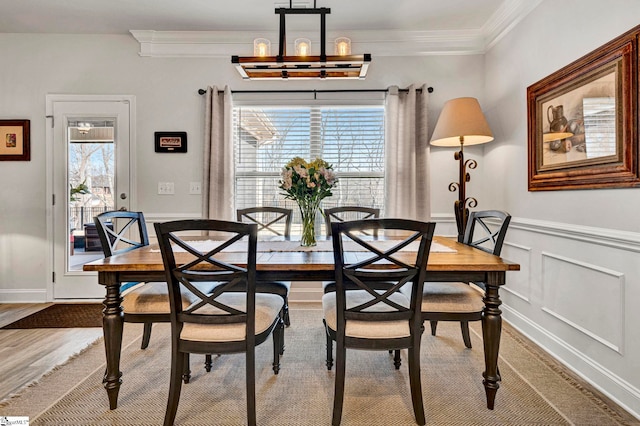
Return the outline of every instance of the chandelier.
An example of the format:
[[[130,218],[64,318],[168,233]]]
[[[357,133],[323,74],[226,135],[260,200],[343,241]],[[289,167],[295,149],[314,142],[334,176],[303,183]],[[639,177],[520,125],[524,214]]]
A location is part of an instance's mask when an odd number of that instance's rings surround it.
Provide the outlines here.
[[[345,37],[341,37],[335,40],[335,50],[333,55],[326,55],[326,15],[331,13],[331,9],[323,7],[317,8],[314,1],[314,8],[293,8],[290,1],[290,8],[276,8],[274,12],[280,16],[279,41],[278,55],[270,56],[270,42],[266,39],[254,39],[254,56],[246,57],[232,56],[231,60],[242,77],[249,80],[279,79],[364,79],[366,75],[371,58],[371,54],[351,55],[351,41]],[[295,55],[287,55],[286,48],[286,15],[320,15],[320,55],[312,55],[311,40],[304,38],[295,39]]]

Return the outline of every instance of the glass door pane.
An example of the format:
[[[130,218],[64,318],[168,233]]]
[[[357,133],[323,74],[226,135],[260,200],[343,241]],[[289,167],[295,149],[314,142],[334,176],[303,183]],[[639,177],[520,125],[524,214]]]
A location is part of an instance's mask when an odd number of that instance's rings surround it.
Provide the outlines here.
[[[68,152],[67,168],[68,172],[69,202],[69,252],[68,271],[80,271],[84,263],[103,257],[93,220],[94,216],[108,210],[113,210],[115,206],[114,196],[115,184],[115,145],[114,130],[115,119],[80,118],[68,122],[67,128]]]

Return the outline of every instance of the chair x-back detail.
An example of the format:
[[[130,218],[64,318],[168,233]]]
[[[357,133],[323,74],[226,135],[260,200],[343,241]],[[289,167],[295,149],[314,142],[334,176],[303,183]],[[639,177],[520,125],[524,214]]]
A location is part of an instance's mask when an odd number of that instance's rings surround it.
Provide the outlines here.
[[[325,208],[324,212],[326,231],[326,236],[331,238],[331,224],[335,222],[339,223],[341,222],[357,220],[375,219],[379,218],[380,209],[376,208],[353,206],[341,206],[343,207]],[[335,282],[330,281],[322,283],[324,293],[335,291]],[[377,229],[371,230],[366,230],[361,231],[361,235],[370,235],[377,238]],[[377,286],[386,287],[383,283]]]
[[[291,235],[291,226],[293,211],[290,209],[275,207],[252,207],[237,210],[237,221],[245,223],[253,223],[257,225],[259,234],[281,236],[288,240]],[[288,303],[288,296],[290,291],[291,283],[284,281],[259,281],[256,286],[256,292],[278,294],[284,299],[284,304],[282,316],[286,326],[290,326],[290,319]]]
[[[477,321],[482,319],[484,304],[482,292],[463,282],[428,282],[424,285],[422,308],[422,314],[423,320],[430,321],[431,334],[435,336],[438,321],[460,321],[462,335],[464,343],[467,348],[472,347],[469,331],[469,321]],[[493,210],[471,212],[468,220],[463,243],[495,255],[500,255],[506,233],[512,216],[503,211]],[[485,290],[484,283],[478,282],[474,285],[480,289]]]
[[[258,233],[280,236],[290,239],[292,218],[293,213],[291,209],[275,207],[252,207],[237,210],[237,221],[245,223],[254,223],[258,225]]]
[[[408,348],[409,356],[409,380],[415,419],[418,424],[425,425],[420,374],[420,341],[423,330],[420,309],[423,284],[426,277],[426,265],[436,224],[400,219],[371,219],[369,220],[332,223],[336,286],[336,291],[324,294],[322,301],[327,339],[327,366],[330,370],[333,365],[332,342],[336,341],[336,363],[333,425],[340,424],[343,406],[347,348],[390,351]],[[404,238],[390,248],[383,248],[380,240],[365,240],[360,231],[403,231]],[[353,241],[364,248],[366,252],[344,252],[343,239]],[[388,287],[384,290],[377,289],[376,283],[381,281],[387,282]],[[420,243],[416,249],[407,247],[414,242]],[[358,289],[348,290],[347,283],[353,284]],[[400,290],[411,287],[408,296]]]
[[[190,353],[245,353],[246,363],[247,416],[249,425],[256,425],[255,378],[255,346],[265,342],[273,331],[273,372],[278,375],[283,341],[283,324],[280,315],[284,300],[276,294],[256,294],[256,259],[257,225],[213,220],[183,220],[155,224],[169,288],[171,311],[171,380],[164,425],[173,425],[176,416],[181,390],[181,372],[188,361]],[[246,244],[246,259],[239,261],[237,265],[220,260],[221,252],[233,243]],[[183,232],[188,236],[198,233],[215,233],[218,239],[224,235],[224,241],[215,243],[210,247],[202,247],[187,240]],[[197,284],[204,282],[215,284],[211,292],[203,292]],[[195,300],[185,308],[180,302],[186,293]],[[243,288],[243,292],[233,291],[235,286]]]
[[[379,218],[380,212],[379,208],[364,207],[356,206],[341,206],[343,207],[325,208],[324,212],[326,233],[327,237],[331,237],[331,223],[335,222],[339,222],[370,219]]]

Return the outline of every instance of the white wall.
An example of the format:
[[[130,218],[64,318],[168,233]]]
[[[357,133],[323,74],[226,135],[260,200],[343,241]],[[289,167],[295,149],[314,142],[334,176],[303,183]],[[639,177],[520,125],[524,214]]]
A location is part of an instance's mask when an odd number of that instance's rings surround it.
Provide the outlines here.
[[[640,299],[640,271],[638,257],[640,250],[640,223],[637,212],[640,207],[640,189],[616,189],[527,192],[527,87],[637,25],[640,14],[640,2],[632,0],[584,1],[546,0],[485,55],[485,87],[483,103],[496,136],[496,142],[485,145],[484,166],[486,189],[482,196],[491,205],[503,205],[514,216],[503,253],[508,258],[521,263],[523,271],[509,274],[506,288],[502,292],[504,317],[577,372],[640,417],[640,343],[636,326],[640,321],[640,312],[636,304]]]
[[[401,57],[374,57],[366,81],[262,82],[243,82],[227,58],[151,58],[138,56],[139,45],[133,36],[0,34],[0,57],[5,58],[0,74],[0,118],[31,119],[31,162],[0,162],[0,243],[0,302],[42,301],[51,276],[47,268],[48,244],[45,237],[47,225],[45,191],[46,174],[45,165],[45,95],[50,94],[123,94],[136,96],[137,174],[137,199],[132,208],[142,210],[151,218],[200,215],[201,196],[188,195],[189,181],[202,181],[202,165],[204,114],[204,99],[196,91],[209,85],[228,86],[235,90],[284,89],[304,89],[385,88],[390,85],[428,84],[436,89],[431,98],[430,120],[435,123],[441,106],[447,99],[457,96],[481,96],[484,82],[481,73],[469,74],[468,69],[481,70],[483,65],[483,56]],[[433,149],[433,216],[450,220],[441,227],[445,233],[451,234],[452,205],[456,195],[447,191],[448,182],[457,179],[452,150]],[[188,131],[188,153],[168,155],[154,153],[154,131]],[[157,196],[158,181],[175,181],[176,196]]]

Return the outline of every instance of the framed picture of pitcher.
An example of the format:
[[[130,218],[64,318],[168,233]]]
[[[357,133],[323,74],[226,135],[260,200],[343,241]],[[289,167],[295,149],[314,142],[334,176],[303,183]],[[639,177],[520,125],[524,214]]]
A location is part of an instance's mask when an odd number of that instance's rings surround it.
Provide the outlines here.
[[[528,191],[607,188],[640,186],[640,177],[638,161],[638,70],[636,65],[639,58],[638,41],[640,30],[639,26],[626,33],[527,88],[528,118]]]

